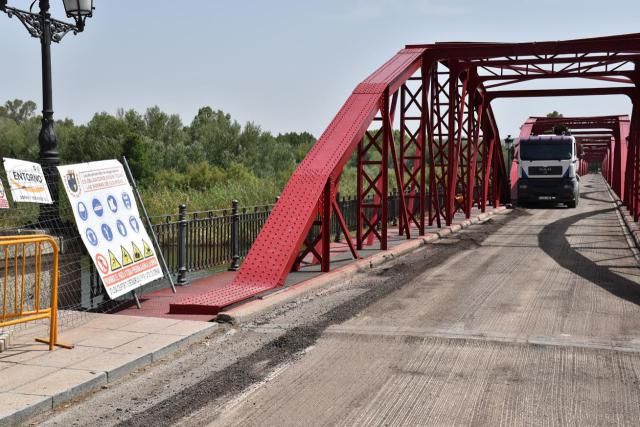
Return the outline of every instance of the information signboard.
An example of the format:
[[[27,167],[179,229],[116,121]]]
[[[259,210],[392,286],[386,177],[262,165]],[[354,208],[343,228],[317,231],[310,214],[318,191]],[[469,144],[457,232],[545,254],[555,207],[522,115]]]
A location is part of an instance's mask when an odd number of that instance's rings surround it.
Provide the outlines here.
[[[0,181],[0,209],[6,209],[10,208],[9,202],[3,186],[2,181]]]
[[[136,201],[122,165],[116,159],[58,167],[60,175],[72,207],[79,232],[86,247],[101,277],[109,297],[113,299],[157,279],[162,278],[163,274],[150,238],[140,218]]]
[[[4,158],[4,165],[14,202],[25,202],[45,204],[51,204],[52,200],[49,191],[41,166],[37,163],[30,162],[8,158]]]

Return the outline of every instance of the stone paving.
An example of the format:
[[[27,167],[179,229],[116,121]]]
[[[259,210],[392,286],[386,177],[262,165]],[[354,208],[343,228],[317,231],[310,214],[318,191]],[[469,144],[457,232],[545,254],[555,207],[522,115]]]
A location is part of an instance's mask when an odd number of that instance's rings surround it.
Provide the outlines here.
[[[37,325],[13,334],[8,349],[0,354],[0,425],[12,425],[34,414],[57,406],[64,402],[106,385],[139,367],[149,364],[184,346],[191,344],[214,331],[218,324],[197,321],[100,314],[88,314],[87,323],[59,331],[59,342],[76,345],[72,350],[59,348],[50,352],[47,345],[36,343],[34,338],[47,336],[47,325]]]
[[[206,322],[215,316],[169,315],[168,310],[170,301],[177,296],[183,297],[186,292],[202,292],[201,288],[193,284],[186,288],[179,288],[176,296],[167,289],[143,297],[142,310],[130,309],[117,314],[86,314],[86,323],[59,330],[59,342],[76,345],[72,350],[58,349],[49,353],[48,346],[34,342],[36,337],[45,337],[49,334],[46,324],[11,333],[8,349],[0,353],[0,426],[16,424],[27,418],[102,387],[141,367],[158,360],[181,347],[196,342],[214,331],[218,323]],[[428,227],[426,237],[419,238],[414,231],[411,242],[398,235],[397,229],[391,229],[389,235],[389,252],[380,251],[375,244],[359,253],[368,263],[382,262],[394,252],[398,255],[416,248],[426,240],[451,233],[492,214],[492,209],[483,215],[475,209],[471,220],[465,220],[464,215],[457,215],[453,226],[440,229]],[[344,242],[332,244],[332,270],[342,270],[343,275],[353,274],[358,266],[351,257],[346,244]],[[327,280],[333,280],[338,276],[321,274],[317,265],[308,265],[300,272],[290,274],[284,289],[303,282],[306,287],[325,276]],[[230,280],[234,273],[222,272],[200,280],[206,286],[217,286]],[[289,297],[276,290],[274,299]],[[234,313],[234,319],[242,319],[243,313]],[[250,313],[256,310],[245,302]],[[405,247],[404,252],[394,251]]]

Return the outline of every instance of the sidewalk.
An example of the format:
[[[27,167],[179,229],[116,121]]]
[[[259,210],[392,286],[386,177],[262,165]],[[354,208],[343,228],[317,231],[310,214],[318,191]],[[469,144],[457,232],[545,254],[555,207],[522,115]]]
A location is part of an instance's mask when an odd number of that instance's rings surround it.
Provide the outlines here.
[[[87,314],[88,321],[82,325],[59,331],[59,342],[75,344],[75,349],[69,350],[59,348],[49,353],[47,345],[33,342],[35,338],[47,336],[48,326],[40,325],[15,333],[8,349],[0,354],[0,425],[10,425],[19,423],[26,418],[58,406],[62,403],[104,386],[137,368],[156,361],[170,353],[201,339],[215,330],[218,324],[186,320],[147,318],[122,315]]]
[[[59,406],[65,402],[96,390],[141,367],[158,360],[179,349],[196,342],[215,331],[218,325],[210,322],[214,315],[169,314],[170,303],[189,294],[198,294],[231,281],[235,273],[223,272],[193,282],[189,287],[179,288],[176,295],[165,289],[141,297],[142,309],[130,308],[115,314],[98,314],[86,313],[86,323],[58,331],[60,342],[76,345],[72,350],[58,349],[49,353],[47,345],[35,343],[34,338],[47,336],[48,325],[38,325],[14,332],[8,350],[0,353],[0,425],[14,425],[34,415]],[[469,221],[461,215],[455,218],[454,225],[440,229],[429,227],[425,236],[412,235],[411,241],[398,236],[397,230],[389,230],[389,250],[381,251],[374,245],[360,252],[361,259],[353,260],[344,242],[332,244],[332,272],[320,273],[318,265],[306,265],[298,272],[290,274],[285,286],[230,307],[219,313],[218,318],[234,322],[244,321],[308,292],[332,282],[338,282],[362,271],[414,250],[427,243],[487,219],[497,213],[504,211],[502,207],[496,210],[489,209],[483,214],[476,210]]]

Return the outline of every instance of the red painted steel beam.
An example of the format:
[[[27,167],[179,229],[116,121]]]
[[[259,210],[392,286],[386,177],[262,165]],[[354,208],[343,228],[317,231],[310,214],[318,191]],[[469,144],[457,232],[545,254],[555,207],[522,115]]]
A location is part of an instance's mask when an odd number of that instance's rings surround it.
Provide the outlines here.
[[[456,66],[450,66],[449,77],[448,130],[449,138],[447,142],[448,148],[448,154],[447,185],[445,195],[446,216],[445,221],[446,225],[451,225],[456,211],[456,200],[458,184],[458,174],[460,162],[460,153],[462,142],[462,123],[464,115],[464,104],[468,88],[466,78],[460,82],[461,72]]]
[[[575,96],[615,95],[625,95],[631,98],[635,92],[635,88],[610,87],[612,88],[583,88],[561,89],[538,89],[518,90],[496,91],[488,91],[487,94],[490,99],[503,98],[515,98],[538,97],[552,97],[556,96],[560,97]]]
[[[500,76],[484,75],[480,77],[480,80],[484,82],[499,81],[499,83],[486,84],[487,89],[514,84],[521,83],[527,81],[543,79],[553,79],[576,78],[604,81],[625,84],[635,84],[630,78],[607,77],[612,73],[603,72],[601,73],[583,73],[541,74],[521,76],[515,75],[506,75]]]
[[[358,86],[321,137],[295,171],[250,251],[233,283],[262,284],[271,288],[282,285],[310,228],[314,218],[315,207],[329,178],[337,179],[354,149],[362,138],[378,110],[385,91],[396,86],[420,67],[424,49],[405,49],[391,59]]]
[[[482,195],[481,200],[482,206],[481,208],[484,213],[489,200],[489,192],[491,188],[494,192],[494,202],[495,200],[495,185],[491,187],[492,179],[495,181],[497,175],[501,174],[506,177],[507,173],[504,169],[504,162],[500,161],[496,162],[496,157],[502,153],[502,149],[497,126],[496,121],[487,98],[483,96],[483,109],[485,116],[483,134],[484,142],[483,140],[484,152],[483,165]],[[493,170],[494,164],[499,164],[504,170],[498,171]]]
[[[535,117],[537,126],[543,126],[555,123],[571,123],[574,127],[582,125],[582,126],[586,126],[590,129],[595,127],[596,124],[604,125],[605,128],[610,128],[617,123],[619,116],[595,116],[593,117],[556,117],[552,118],[542,117]]]
[[[449,71],[442,71],[440,63],[434,61],[429,83],[431,87],[430,94],[430,103],[431,107],[428,140],[428,150],[430,174],[430,181],[429,226],[433,225],[434,221],[439,228],[442,222],[448,218],[446,197],[448,182],[448,176],[447,172],[449,165],[448,140],[453,136],[449,129],[448,117],[449,95]],[[441,199],[441,193],[445,196]],[[441,81],[444,76],[445,80]]]
[[[586,56],[582,55],[542,57],[529,57],[521,59],[516,58],[506,59],[484,59],[463,61],[464,66],[473,66],[494,68],[493,67],[534,65],[538,66],[547,65],[564,64],[603,63],[614,64],[618,63],[640,61],[640,55],[634,54],[621,54],[617,52],[610,55],[604,55]]]
[[[570,40],[527,43],[441,43],[423,45],[419,44],[405,46],[409,48],[423,48],[428,49],[433,58],[438,60],[457,59],[476,59],[496,57],[510,57],[544,55],[583,54],[611,51],[621,53],[640,53],[640,32],[621,36]]]
[[[573,120],[575,121],[568,120],[548,119],[538,120],[533,131],[537,133],[551,132],[556,125],[560,124],[569,127],[575,135],[576,129],[579,135],[580,130],[591,129],[587,131],[592,133],[597,130],[598,132],[603,131],[613,134],[616,130],[616,126],[618,125],[618,119],[617,117],[613,119],[587,121],[581,120]]]
[[[613,135],[613,130],[609,129],[604,129],[596,132],[588,130],[572,130],[572,135],[579,137],[594,135],[609,136]]]
[[[614,131],[611,142],[612,146],[612,152],[610,155],[610,166],[611,180],[610,184],[621,200],[625,200],[625,170],[627,158],[628,145],[628,141],[630,130],[630,120],[628,116],[619,116],[617,125]]]
[[[410,81],[405,82],[401,89],[400,117],[400,146],[399,175],[402,179],[402,190],[400,194],[404,196],[407,206],[407,215],[410,223],[417,227],[421,236],[425,234],[426,164],[426,145],[425,128],[427,124],[428,96],[429,81],[421,78],[413,80],[413,86],[419,85],[415,88],[409,86]],[[401,235],[405,226],[403,214],[399,216],[399,231]],[[420,73],[428,75],[430,71],[423,66]],[[410,109],[416,110],[411,116]]]
[[[631,119],[628,143],[628,153],[625,174],[625,179],[626,183],[625,196],[624,200],[630,213],[636,222],[638,219],[639,212],[638,212],[640,196],[640,178],[639,174],[640,170],[640,140],[639,136],[640,114],[640,98],[635,98]]]
[[[624,95],[632,97],[636,104],[630,127],[626,168],[619,168],[625,176],[624,186],[629,189],[629,205],[637,219],[640,196],[638,173],[640,162],[640,115],[638,93],[631,88],[605,88],[499,91],[487,92],[481,80],[473,81],[479,67],[491,62],[506,61],[503,67],[513,74],[540,66],[540,76],[551,73],[540,64],[567,64],[565,71],[604,73],[593,77],[618,79],[631,62],[638,63],[640,55],[640,33],[587,39],[528,43],[444,43],[410,46],[402,50],[359,84],[294,173],[231,285],[202,297],[202,301],[185,301],[183,306],[192,308],[204,304],[214,307],[233,303],[262,291],[282,285],[297,258],[313,224],[319,221],[323,231],[313,250],[320,258],[322,270],[329,270],[330,259],[328,226],[340,177],[345,166],[362,141],[377,114],[382,133],[381,149],[390,151],[398,186],[402,188],[407,168],[395,158],[396,142],[392,136],[396,96],[408,80],[422,80],[424,88],[422,92],[421,133],[428,156],[431,196],[429,207],[429,223],[451,222],[456,211],[462,207],[468,212],[473,204],[484,206],[490,198],[495,207],[506,198],[506,173],[499,134],[489,102],[497,97]],[[386,241],[387,160],[383,161],[379,177],[370,177],[364,182],[365,160],[361,156],[358,171],[358,202],[361,210],[364,206],[362,187],[375,188],[379,196],[379,213],[366,219],[370,231],[381,225],[380,242]],[[477,175],[482,181],[482,194],[476,201],[473,187]],[[521,135],[532,133],[536,119],[522,127]],[[466,194],[466,204],[456,200],[459,193]],[[402,221],[407,227],[411,218],[403,212]],[[358,245],[362,244],[362,234],[360,229],[357,235]],[[630,76],[637,85],[639,80],[637,72]],[[576,123],[576,127],[587,128],[587,123]],[[616,141],[612,150],[625,145]],[[443,200],[438,197],[441,189],[444,193]],[[611,158],[615,157],[610,150],[606,153]],[[415,77],[419,69],[423,76]]]

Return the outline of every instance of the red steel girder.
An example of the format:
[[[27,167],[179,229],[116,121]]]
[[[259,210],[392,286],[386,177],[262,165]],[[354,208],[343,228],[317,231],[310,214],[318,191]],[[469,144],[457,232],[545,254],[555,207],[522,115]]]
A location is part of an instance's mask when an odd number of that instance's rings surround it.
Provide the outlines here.
[[[602,88],[582,88],[560,89],[530,89],[516,90],[494,91],[488,91],[487,95],[490,99],[503,98],[521,98],[530,97],[581,96],[612,95],[625,95],[631,98],[637,89],[630,87],[604,87]]]
[[[446,220],[449,216],[446,197],[448,185],[447,172],[449,165],[449,154],[447,144],[450,137],[452,137],[449,127],[450,125],[448,120],[449,114],[449,72],[441,72],[443,66],[436,62],[433,66],[431,77],[431,116],[428,143],[430,178],[429,226],[435,222],[440,228],[442,219]]]
[[[387,181],[388,145],[384,140],[384,130],[380,128],[376,130],[367,130],[364,139],[359,144],[357,154],[357,228],[356,237],[358,250],[362,250],[366,239],[371,245],[373,236],[380,242],[381,248],[386,246],[386,237],[379,230],[386,222],[387,218],[386,203]]]
[[[626,163],[626,169],[624,177],[625,194],[623,200],[629,210],[635,221],[638,221],[640,204],[640,107],[640,97],[636,96],[633,103],[633,110],[629,128],[628,145],[628,149]]]
[[[637,107],[640,102],[635,88],[638,84],[638,57],[640,53],[640,33],[574,40],[528,43],[443,43],[409,46],[399,52],[360,84],[356,88],[321,137],[295,171],[241,267],[229,290],[214,291],[205,298],[210,304],[231,303],[250,294],[282,285],[297,257],[314,222],[319,221],[323,233],[313,249],[320,255],[322,270],[328,269],[330,260],[328,227],[338,181],[346,164],[360,146],[358,202],[361,210],[366,208],[365,192],[372,192],[380,205],[368,213],[358,215],[362,230],[357,230],[357,243],[363,245],[363,233],[379,238],[381,247],[386,247],[387,195],[389,175],[394,175],[400,190],[422,183],[421,174],[429,175],[429,223],[451,222],[456,211],[462,208],[468,213],[472,204],[483,208],[490,202],[496,206],[507,198],[506,173],[501,144],[490,101],[498,96],[567,96],[593,94],[618,94],[630,96],[635,102],[629,135],[629,156],[624,157],[626,145],[617,135],[625,133],[622,124],[612,134],[616,140],[607,153],[608,169],[617,169],[610,176],[623,173],[623,187],[628,190],[627,204],[637,219],[640,188],[638,184],[640,112]],[[505,61],[504,69],[516,74],[537,68],[543,76],[556,67],[542,66],[546,63],[568,64],[557,67],[564,72],[602,73],[599,78],[631,78],[635,87],[574,90],[487,92],[482,80],[472,81],[475,74],[490,61]],[[396,94],[407,96],[403,88],[420,69],[422,82],[420,125],[412,123],[410,133],[401,133],[401,140],[424,146],[426,161],[411,165],[407,158],[412,151],[404,148],[399,149],[400,159],[396,158],[399,141],[394,141],[392,124],[395,111],[390,100]],[[375,124],[381,129],[380,152],[387,151],[384,161],[378,164],[378,174],[371,171],[376,165],[368,165],[362,140],[368,130],[375,133],[372,123],[377,113],[381,120]],[[405,233],[421,218],[415,218],[413,204],[399,208]],[[634,73],[627,74],[631,61],[635,66]],[[184,306],[193,307],[193,301],[185,301]],[[393,174],[387,171],[393,160]],[[475,181],[482,190],[475,193]],[[409,125],[405,111],[404,124]],[[534,122],[527,128],[530,134]]]
[[[607,54],[605,51],[604,54],[594,55],[576,54],[561,56],[552,55],[545,57],[540,55],[536,56],[531,55],[525,58],[514,57],[506,59],[484,59],[463,61],[464,66],[471,66],[495,68],[508,66],[509,67],[532,65],[533,66],[539,66],[557,64],[577,64],[581,66],[582,63],[587,63],[584,68],[588,67],[594,63],[604,63],[611,64],[625,62],[633,62],[640,61],[640,55],[634,54],[622,54],[618,52],[614,52]]]
[[[400,149],[399,174],[402,179],[402,186],[399,194],[405,200],[409,222],[417,227],[420,235],[424,235],[425,230],[426,178],[426,145],[425,128],[427,124],[427,93],[429,86],[429,82],[426,78],[428,71],[423,68],[421,72],[425,77],[417,77],[409,80],[401,87],[400,126]],[[401,234],[404,227],[404,216],[400,215],[399,220],[399,230]]]
[[[480,76],[481,81],[486,82],[496,80],[501,81],[498,83],[485,84],[487,89],[528,81],[544,79],[571,78],[579,78],[603,81],[626,84],[633,84],[633,81],[627,78],[609,77],[612,73],[606,72],[601,73],[586,73],[574,74],[570,73],[554,74],[542,74],[523,76],[501,76],[497,77],[491,76]]]
[[[618,54],[640,54],[640,33],[629,34],[607,37],[600,37],[572,40],[522,43],[491,43],[453,42],[429,44],[412,44],[405,46],[409,49],[416,48],[423,48],[428,49],[430,54],[437,60],[498,58],[503,57],[516,61],[523,56],[542,56],[587,54],[601,52],[614,52]]]
[[[501,156],[502,152],[498,134],[496,122],[489,104],[488,99],[484,98],[483,101],[486,105],[483,106],[483,111],[485,115],[485,119],[483,122],[483,141],[482,145],[483,149],[482,176],[482,195],[480,199],[480,209],[485,212],[489,199],[490,189],[494,194],[493,201],[495,207],[497,194],[495,189],[497,180],[495,168],[497,165],[501,167],[503,176],[506,175]]]

